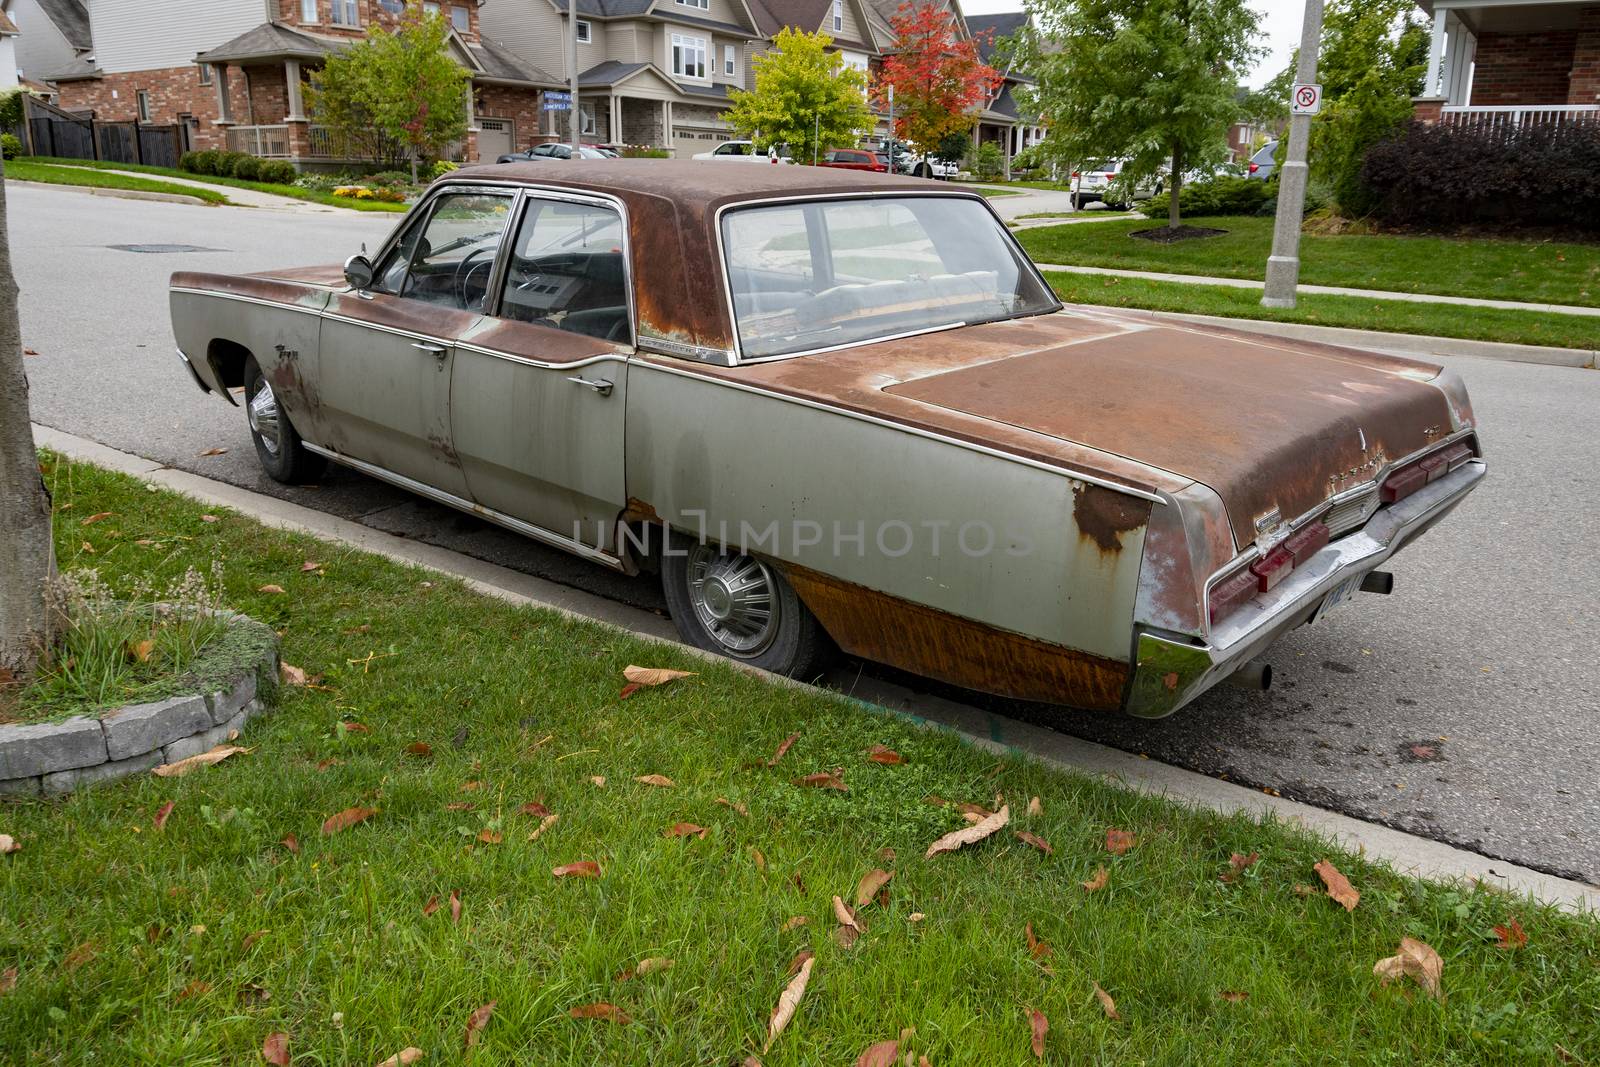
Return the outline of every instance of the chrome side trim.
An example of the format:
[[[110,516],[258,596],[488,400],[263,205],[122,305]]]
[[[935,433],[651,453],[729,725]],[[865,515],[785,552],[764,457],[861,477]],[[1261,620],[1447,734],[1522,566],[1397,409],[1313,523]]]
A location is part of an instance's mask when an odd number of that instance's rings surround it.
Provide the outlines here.
[[[455,345],[456,349],[503,360],[517,364],[540,369],[563,370],[584,368],[597,363],[610,362],[628,362],[628,353],[624,351],[600,354],[577,361],[564,363],[553,363],[517,355],[467,342],[457,341]]]
[[[1157,504],[1166,504],[1167,500],[1157,493],[1132,487],[1064,466],[1031,459],[991,447],[911,426],[895,421],[832,406],[819,402],[761,388],[742,382],[736,382],[697,373],[691,368],[654,363],[642,363],[638,366],[663,373],[689,378],[715,386],[733,389],[833,414],[962,448],[1122,493]]]
[[[253,304],[319,316],[323,313],[321,309],[308,308],[297,304],[267,300],[262,298],[214,290],[189,287],[169,286],[169,292],[218,298]]]
[[[644,350],[654,351],[664,355],[680,357],[719,366],[735,366],[738,359],[734,350],[681,342],[662,337],[647,334],[639,338],[638,347]]]
[[[798,353],[787,353],[770,356],[752,357],[739,359],[739,365],[753,365],[794,358],[801,355],[816,355],[894,341],[966,327],[965,321],[930,326],[894,334],[819,348],[811,349]]]
[[[457,343],[451,338],[400,329],[371,321],[325,312],[320,316],[326,321],[338,322],[406,338],[414,339],[448,347],[453,346]],[[405,299],[391,296],[392,294],[382,294],[393,299]]]
[[[617,557],[572,539],[467,500],[383,468],[302,440],[304,447],[316,454],[437,502],[486,519],[529,538],[619,571],[626,569],[623,561]]]

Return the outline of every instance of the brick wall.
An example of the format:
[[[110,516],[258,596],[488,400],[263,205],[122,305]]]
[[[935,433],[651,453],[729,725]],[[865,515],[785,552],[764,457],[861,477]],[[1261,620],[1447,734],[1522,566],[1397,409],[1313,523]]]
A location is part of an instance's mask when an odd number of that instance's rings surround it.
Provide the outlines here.
[[[95,119],[105,121],[131,121],[137,117],[137,93],[142,90],[149,94],[151,124],[175,123],[183,113],[191,115],[199,124],[191,130],[195,149],[226,147],[214,124],[217,117],[217,96],[214,84],[200,84],[198,67],[191,65],[181,67],[110,74],[96,80],[64,82],[60,85],[59,106],[69,110],[93,110]],[[230,81],[231,105],[237,117],[246,113],[245,87],[238,71],[232,71]],[[278,92],[283,90],[283,70],[278,68]],[[284,112],[280,112],[273,122],[281,121]]]
[[[514,121],[512,151],[524,150],[547,139],[539,136],[544,119],[540,106],[540,91],[535,89],[492,85],[479,87],[475,92],[475,109],[477,114],[484,117],[510,119]]]
[[[1471,99],[1473,105],[1549,105],[1567,102],[1578,31],[1568,30],[1526,34],[1486,33],[1479,36],[1476,54]]]
[[[1573,104],[1600,104],[1600,6],[1585,8],[1580,14],[1580,23],[1576,39],[1567,102]]]
[[[392,31],[402,22],[404,16],[388,9],[402,6],[399,0],[394,0],[386,6],[378,0],[357,0],[360,27],[349,27],[332,23],[332,0],[317,0],[317,20],[313,30],[320,35],[358,37],[364,36],[368,29],[376,24]],[[440,0],[440,14],[450,22],[452,7],[461,7],[467,11],[469,28],[465,31],[458,31],[464,40],[475,43],[479,40],[478,10],[476,0]],[[277,0],[281,21],[296,26],[306,25],[302,16],[303,0]],[[418,0],[405,0],[405,6],[414,5]]]

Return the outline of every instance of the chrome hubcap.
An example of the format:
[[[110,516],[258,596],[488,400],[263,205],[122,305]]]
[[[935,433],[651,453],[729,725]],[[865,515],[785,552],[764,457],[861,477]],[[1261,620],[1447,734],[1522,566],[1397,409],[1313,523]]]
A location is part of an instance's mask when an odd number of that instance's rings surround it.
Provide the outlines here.
[[[263,379],[258,390],[248,401],[246,405],[248,424],[270,455],[277,455],[280,445],[280,419],[277,401],[270,385]]]
[[[700,544],[691,548],[687,567],[690,601],[699,622],[727,654],[743,658],[756,657],[770,646],[777,633],[778,609],[776,582],[768,566],[749,556],[727,553],[714,546]]]

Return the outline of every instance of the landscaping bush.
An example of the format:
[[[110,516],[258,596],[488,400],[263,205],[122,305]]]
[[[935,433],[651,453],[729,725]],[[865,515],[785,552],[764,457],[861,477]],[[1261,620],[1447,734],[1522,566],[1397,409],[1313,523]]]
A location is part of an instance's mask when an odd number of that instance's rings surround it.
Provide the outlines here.
[[[998,144],[990,141],[975,146],[969,151],[967,160],[972,170],[980,180],[992,180],[1002,173],[1005,163],[1004,155]]]
[[[408,172],[394,171],[383,171],[372,174],[364,179],[364,184],[376,187],[385,187],[392,188],[404,186],[410,184],[410,176]]]
[[[1270,189],[1267,182],[1227,176],[1220,176],[1209,179],[1185,184],[1179,194],[1180,214],[1184,216],[1256,215],[1264,203],[1275,200],[1275,183]],[[1163,192],[1146,201],[1141,209],[1148,218],[1166,217],[1169,211],[1170,193]]]
[[[226,151],[218,151],[213,154],[211,174],[222,177],[236,176],[236,168],[242,160],[255,158],[245,153]]]
[[[447,160],[439,160],[434,163],[427,173],[428,180],[435,180],[444,176],[458,169],[459,165]]]
[[[19,138],[12,133],[2,133],[0,137],[0,155],[5,159],[14,159],[23,153],[23,145]]]
[[[648,146],[624,146],[619,149],[620,155],[625,158],[671,158],[671,153],[668,149]]]
[[[254,181],[260,179],[262,161],[253,156],[246,155],[232,162],[231,176],[238,179]]]
[[[298,175],[294,165],[284,160],[260,160],[258,167],[258,181],[275,184],[294,184]]]
[[[1414,123],[1399,135],[1376,144],[1366,154],[1361,172],[1363,183],[1373,192],[1373,215],[1394,225],[1447,226],[1486,222],[1513,225],[1554,225],[1600,230],[1600,125],[1531,126],[1485,129]]]
[[[215,175],[218,153],[214,150],[204,150],[183,153],[179,161],[179,168],[188,172],[203,175]]]

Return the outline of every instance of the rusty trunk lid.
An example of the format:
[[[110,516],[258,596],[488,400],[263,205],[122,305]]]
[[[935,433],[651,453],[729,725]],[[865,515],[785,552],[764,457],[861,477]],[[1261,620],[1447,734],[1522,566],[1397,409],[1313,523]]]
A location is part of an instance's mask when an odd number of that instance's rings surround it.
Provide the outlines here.
[[[1274,338],[1252,338],[1223,332],[1160,326],[1053,348],[890,385],[885,392],[1066,440],[1148,464],[1207,485],[1224,500],[1238,546],[1252,543],[1275,516],[1291,521],[1337,493],[1371,479],[1386,463],[1421,449],[1451,432],[1450,412],[1444,392],[1426,383],[1440,368],[1423,363]]]

